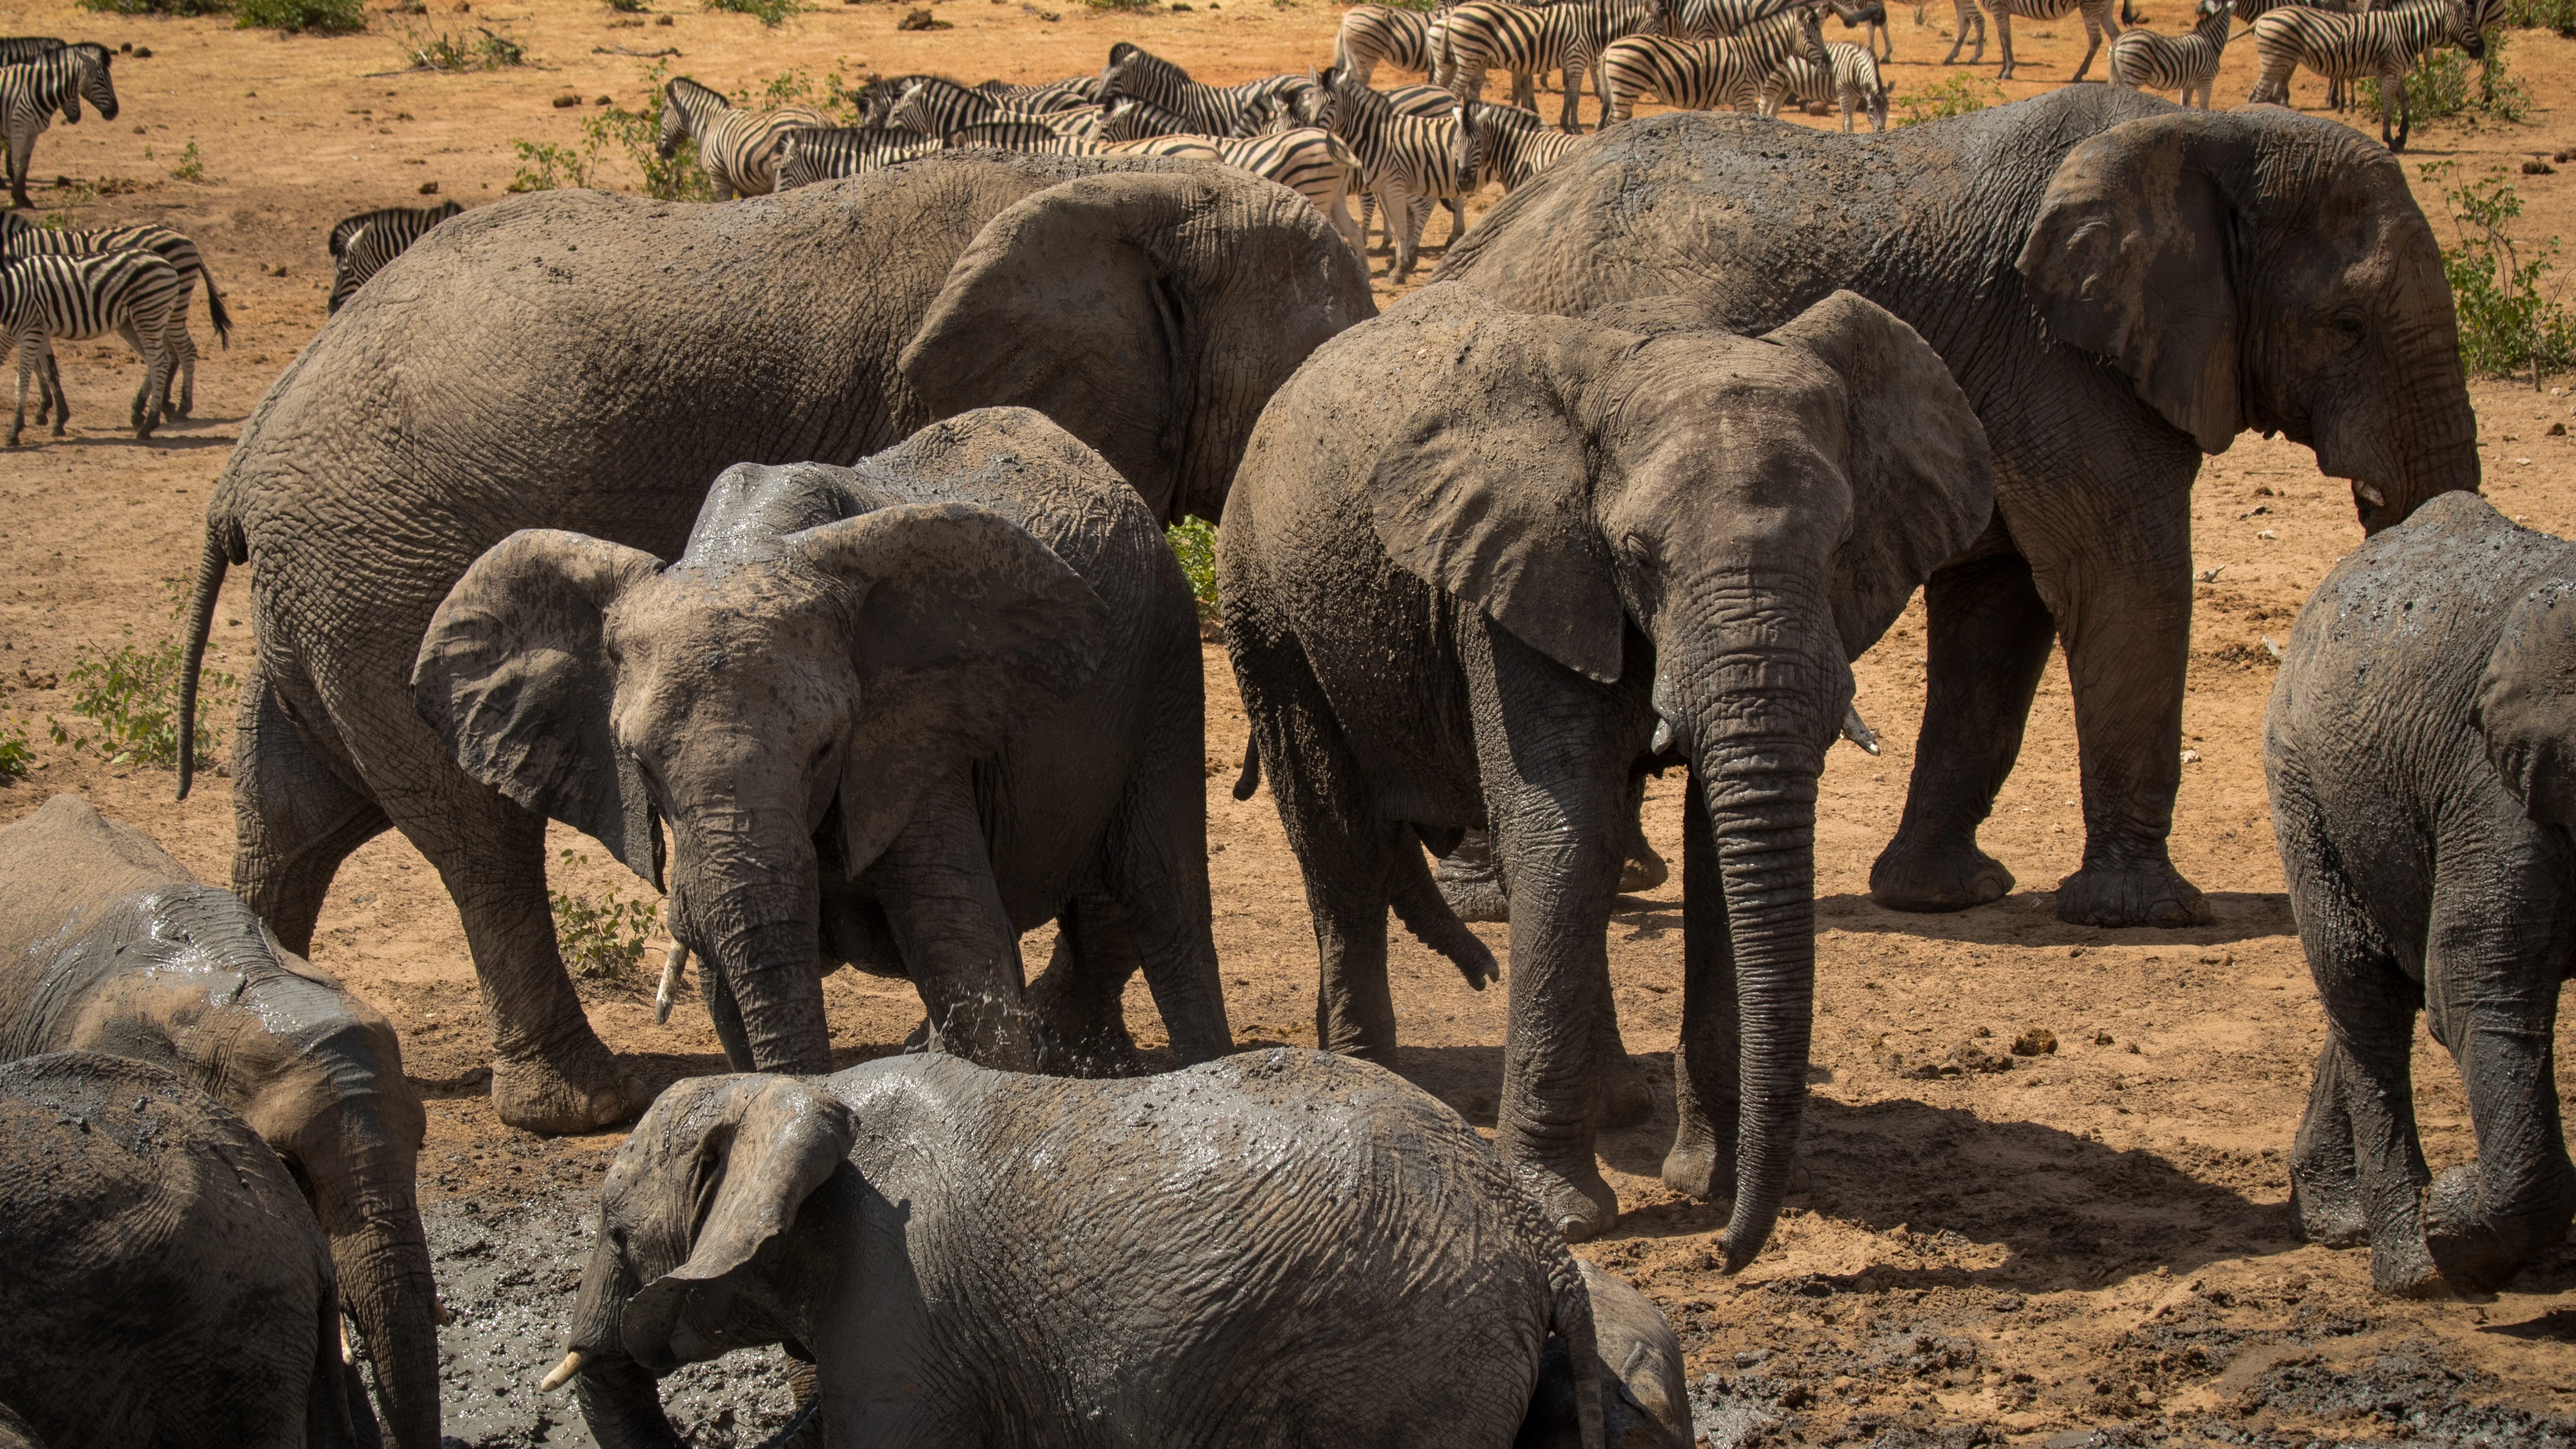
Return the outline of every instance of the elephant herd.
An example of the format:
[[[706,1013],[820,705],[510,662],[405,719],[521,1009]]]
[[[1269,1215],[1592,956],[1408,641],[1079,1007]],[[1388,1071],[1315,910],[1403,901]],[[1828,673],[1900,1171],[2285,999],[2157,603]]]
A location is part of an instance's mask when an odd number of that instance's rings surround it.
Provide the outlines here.
[[[197,885],[144,838],[61,799],[0,838],[0,1141],[0,1254],[95,1239],[140,1260],[176,1229],[62,1209],[84,1162],[197,1190],[256,1133],[289,1171],[244,1172],[224,1211],[295,1220],[205,1291],[264,1295],[266,1374],[291,1428],[244,1442],[364,1442],[378,1421],[339,1342],[337,1293],[396,1444],[437,1444],[436,1302],[411,1189],[423,1122],[385,1020],[302,960],[339,862],[391,827],[436,867],[461,913],[493,1035],[492,1100],[505,1123],[551,1134],[625,1123],[563,1368],[602,1444],[671,1444],[653,1381],[681,1363],[778,1341],[816,1369],[803,1413],[837,1443],[1690,1443],[1677,1346],[1653,1306],[1566,1252],[1617,1219],[1593,1137],[1653,1109],[1619,1035],[1603,945],[1646,771],[1684,769],[1684,1001],[1668,1184],[1726,1205],[1729,1272],[1764,1246],[1794,1166],[1814,1002],[1814,812],[1826,750],[1855,723],[1851,665],[1925,589],[1931,685],[1903,824],[1870,875],[1885,906],[1956,911],[2000,898],[2014,877],[1976,843],[2056,640],[2074,688],[2087,844],[2059,915],[2112,928],[2210,919],[2168,857],[2190,608],[2189,494],[2200,459],[2252,428],[2311,445],[2372,534],[2301,617],[2266,730],[2291,900],[2332,1026],[2292,1169],[2309,1234],[2370,1248],[2385,1291],[2485,1286],[2566,1232],[2576,1192],[2557,1117],[2550,1039],[2576,902],[2576,553],[2489,510],[2437,244],[2389,156],[2346,128],[2277,111],[2190,112],[2126,91],[2082,87],[1880,137],[1817,136],[1704,113],[1632,122],[1503,200],[1419,293],[1379,314],[1358,260],[1293,192],[1187,161],[953,154],[717,208],[570,191],[518,197],[440,225],[351,300],[258,405],[210,503],[191,620],[189,689],[226,571],[248,565],[257,644],[231,767],[238,833],[231,894]],[[1267,781],[1303,876],[1319,949],[1318,1053],[1234,1053],[1209,917],[1202,682],[1193,600],[1161,533],[1179,515],[1221,520],[1224,632],[1252,732],[1238,799]],[[734,1076],[685,1080],[649,1103],[592,1030],[556,952],[543,865],[549,818],[587,833],[667,896]],[[1514,967],[1495,1143],[1395,1077],[1387,913],[1481,986],[1501,973],[1432,873],[1484,837]],[[832,1071],[821,976],[843,965],[915,983],[929,1052]],[[2407,1036],[2421,1007],[2468,1077],[2481,1163],[2430,1175],[2407,1106]],[[1139,1077],[1121,993],[1141,971],[1181,1069]],[[0,1366],[0,1402],[55,1444],[101,1440]],[[94,1252],[44,1311],[115,1289]],[[1055,955],[1031,980],[1019,937],[1052,920]]]

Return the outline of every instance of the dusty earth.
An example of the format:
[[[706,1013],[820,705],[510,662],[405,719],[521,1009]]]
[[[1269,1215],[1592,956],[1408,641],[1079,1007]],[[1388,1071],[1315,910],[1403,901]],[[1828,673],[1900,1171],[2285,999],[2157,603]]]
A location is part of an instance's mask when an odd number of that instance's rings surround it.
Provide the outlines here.
[[[1883,758],[1836,750],[1820,808],[1818,1012],[1805,1181],[1764,1255],[1734,1279],[1714,1271],[1715,1209],[1671,1195],[1655,1178],[1671,1117],[1602,1142],[1626,1216],[1584,1253],[1637,1281],[1669,1309],[1689,1353],[1699,1424],[1710,1442],[2136,1444],[2173,1437],[2262,1445],[2409,1440],[2488,1445],[2575,1444],[2576,1251],[2560,1247],[2494,1298],[2417,1304],[2373,1299],[2364,1255],[2302,1245],[2286,1208],[2285,1157],[2323,1028],[2286,909],[2260,775],[2258,729],[2272,658],[2309,589],[2360,536],[2345,493],[2299,446],[2247,437],[2205,469],[2197,500],[2199,599],[2174,856],[2217,907],[2206,930],[2105,932],[2059,925],[2048,892],[2080,850],[2070,712],[2062,667],[2043,684],[2024,755],[1983,838],[2024,883],[1994,906],[1939,919],[1884,913],[1865,899],[1866,866],[1894,828],[1923,694],[1919,614],[1858,665],[1861,707],[1888,743]],[[199,239],[240,323],[229,352],[205,345],[197,418],[140,444],[116,427],[140,370],[118,346],[64,347],[75,427],[0,456],[0,735],[21,726],[35,742],[31,776],[0,793],[0,821],[71,790],[148,829],[210,881],[227,879],[231,814],[220,778],[176,803],[174,775],[53,743],[48,720],[81,729],[63,679],[88,649],[155,645],[175,632],[169,590],[196,558],[202,504],[247,411],[323,320],[326,227],[341,214],[436,193],[476,206],[501,198],[518,166],[511,140],[571,143],[603,95],[639,104],[647,51],[676,47],[673,69],[730,89],[779,75],[935,70],[1029,81],[1095,68],[1114,39],[1135,39],[1219,82],[1324,62],[1337,9],[1246,0],[1140,13],[949,0],[946,31],[898,33],[898,6],[832,4],[777,27],[662,1],[638,16],[563,0],[434,1],[426,14],[375,13],[361,36],[284,38],[208,20],[125,19],[51,4],[0,6],[0,28],[149,47],[115,66],[125,114],[47,133],[36,150],[37,206],[87,222],[156,218]],[[450,1305],[448,1430],[470,1445],[587,1442],[567,1395],[540,1400],[586,1243],[589,1196],[617,1135],[544,1141],[498,1126],[485,1097],[484,1029],[457,918],[427,867],[396,835],[355,855],[326,906],[314,956],[392,1015],[432,1114],[423,1188]],[[1227,794],[1245,728],[1221,648],[1207,651],[1210,857],[1235,1032],[1244,1044],[1311,1042],[1312,946],[1298,882],[1269,800]],[[1477,1122],[1492,1121],[1505,1003],[1398,935],[1394,967],[1408,1074]],[[2477,383],[2490,496],[2538,528],[2576,533],[2576,451],[2549,427],[2576,414],[2576,399],[2520,383]],[[1618,912],[1610,952],[1629,1044],[1666,1080],[1679,1011],[1679,882]],[[2448,158],[2472,174],[2576,144],[2555,103],[2576,80],[2576,42],[2518,32],[2509,63],[2539,99],[2527,123],[2420,128],[2407,165]],[[652,1083],[723,1066],[695,994],[656,1027],[646,980],[585,985],[598,1029]],[[787,1405],[775,1359],[693,1368],[673,1401],[702,1444],[751,1443]],[[826,984],[846,1060],[894,1051],[919,1015],[909,988],[841,973]],[[479,27],[524,43],[528,65],[461,75],[410,70],[404,38]],[[2417,1072],[2427,1151],[2437,1167],[2474,1153],[2456,1072],[2426,1040]],[[1897,9],[1895,83],[1903,93],[1942,82],[1947,16]],[[2082,48],[2076,19],[2021,26],[2024,97],[2062,81]],[[2521,177],[2527,239],[2576,231],[2576,175]],[[559,886],[595,900],[644,888],[562,831]],[[1996,1050],[2037,1026],[2061,1045],[1995,1073],[1943,1073],[1957,1047]],[[251,658],[240,570],[218,615],[211,667],[239,674]],[[1679,859],[1673,780],[1653,792],[1649,829]],[[2223,104],[2247,93],[2255,57],[2240,40],[2217,87]],[[2143,0],[2158,29],[2180,28],[2183,0]],[[1130,1012],[1149,1042],[1157,1026],[1140,988]]]

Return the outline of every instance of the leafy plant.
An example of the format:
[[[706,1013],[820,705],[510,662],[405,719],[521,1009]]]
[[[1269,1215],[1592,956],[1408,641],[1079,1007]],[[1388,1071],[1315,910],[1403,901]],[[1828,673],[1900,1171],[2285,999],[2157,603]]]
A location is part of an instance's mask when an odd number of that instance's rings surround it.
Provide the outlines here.
[[[417,68],[446,73],[514,67],[526,64],[525,46],[486,27],[477,26],[481,39],[460,38],[447,32],[412,31],[405,40],[404,52]]]
[[[1940,83],[1912,88],[1895,95],[1900,127],[1972,113],[2002,102],[2005,95],[2000,85],[1981,77],[1962,72],[1952,75]]]
[[[24,777],[32,766],[33,758],[28,739],[23,726],[13,725],[0,730],[0,779],[19,779]]]
[[[2563,36],[2576,37],[2576,0],[2507,0],[2503,10],[2503,25],[2519,29],[2540,29],[2554,31]]]
[[[2412,121],[2455,117],[2474,112],[2517,123],[2527,118],[2533,100],[2526,85],[2508,74],[2504,56],[2508,40],[2502,31],[2488,32],[2485,58],[2471,75],[2472,61],[2462,52],[2445,48],[2428,53],[2405,80],[2406,107]],[[2376,79],[2356,82],[2352,93],[2365,113],[2377,113],[2381,107],[2381,85]]]
[[[563,962],[575,977],[624,984],[636,978],[655,918],[655,906],[647,900],[621,900],[613,885],[598,903],[561,891],[549,890],[549,900]],[[582,858],[569,848],[559,853],[567,865],[578,863]]]
[[[514,139],[512,143],[521,163],[506,189],[513,193],[553,189],[583,189],[591,186],[591,167],[597,151],[596,146],[577,150],[571,146]]]
[[[270,28],[291,34],[309,31],[319,33],[348,33],[366,29],[366,19],[362,0],[237,0],[237,28]]]
[[[800,0],[703,0],[706,9],[750,15],[760,20],[765,27],[774,28],[807,8]]]
[[[155,14],[181,16],[196,16],[227,13],[233,9],[232,0],[78,0],[80,7],[91,11],[124,15]]]
[[[129,642],[112,651],[90,644],[80,645],[63,684],[72,694],[71,711],[96,726],[96,734],[81,734],[57,719],[47,719],[54,744],[154,766],[175,766],[178,756],[179,717],[178,700],[185,650],[183,641],[174,635],[147,649]],[[232,675],[208,667],[202,671],[198,705],[197,738],[210,749],[220,737],[207,716],[238,683]]]
[[[1220,614],[1216,567],[1218,535],[1215,527],[1202,519],[1186,518],[1167,527],[1167,540],[1189,583],[1202,622],[1214,622]]]
[[[2576,362],[2576,322],[2557,300],[2563,283],[2543,291],[2543,281],[2554,268],[2559,246],[2557,237],[2519,244],[2510,233],[2524,205],[2501,167],[2491,169],[2484,178],[2451,186],[2456,162],[2425,162],[2420,174],[2439,188],[2459,245],[2443,249],[2444,270],[2454,295],[2463,365],[2473,371],[2502,375],[2530,372],[2535,384],[2543,371],[2563,371]]]
[[[1151,10],[1155,0],[1085,0],[1089,7],[1096,11],[1138,11]]]
[[[191,139],[185,146],[168,174],[172,179],[187,182],[199,182],[205,179],[205,165],[197,144]]]

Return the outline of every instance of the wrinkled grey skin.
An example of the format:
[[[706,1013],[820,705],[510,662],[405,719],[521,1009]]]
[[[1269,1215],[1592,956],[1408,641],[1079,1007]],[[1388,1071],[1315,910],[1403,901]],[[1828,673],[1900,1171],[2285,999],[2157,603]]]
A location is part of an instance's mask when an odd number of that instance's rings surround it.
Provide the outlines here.
[[[1160,527],[1126,483],[1079,440],[1027,409],[982,409],[936,424],[856,467],[739,465],[720,476],[676,561],[568,531],[514,533],[472,565],[441,605],[421,643],[414,687],[422,715],[469,773],[528,809],[585,830],[642,871],[660,870],[659,820],[669,822],[673,935],[704,960],[707,1004],[736,1069],[828,1071],[831,1045],[818,972],[846,963],[916,981],[941,1045],[998,1068],[1115,1071],[1133,1061],[1119,996],[1140,959],[1179,1058],[1194,1063],[1232,1050],[1210,929],[1204,821],[1203,680],[1194,602]],[[1023,1007],[1018,938],[1080,893],[1073,948],[1035,992],[1053,1039],[1044,1051]]]
[[[203,885],[140,830],[107,819],[78,797],[61,795],[0,832],[0,1060],[78,1049],[130,1057],[169,1069],[237,1114],[283,1159],[329,1241],[342,1309],[356,1325],[380,1387],[383,1429],[398,1449],[438,1449],[440,1421],[435,1287],[414,1191],[426,1114],[403,1071],[397,1034],[382,1015],[331,977],[280,947],[236,896]]]
[[[1816,778],[1853,698],[1849,663],[1878,638],[1933,567],[1985,528],[1993,495],[1983,431],[1937,357],[1900,321],[1860,298],[1838,293],[1759,340],[1710,330],[1701,310],[1679,299],[1646,299],[1584,321],[1518,313],[1466,288],[1435,286],[1325,345],[1274,398],[1252,440],[1225,517],[1220,576],[1229,645],[1257,751],[1303,874],[1322,958],[1316,1029],[1324,1046],[1389,1063],[1397,1043],[1385,961],[1388,907],[1480,987],[1493,961],[1433,892],[1418,842],[1446,850],[1463,828],[1490,825],[1510,895],[1511,1002],[1497,1143],[1563,1232],[1585,1238],[1613,1223],[1617,1202],[1594,1163],[1593,1137],[1626,1064],[1607,974],[1605,935],[1642,769],[1687,766],[1685,1020],[1675,1069],[1680,1127],[1663,1175],[1679,1191],[1734,1200],[1724,1245],[1730,1272],[1759,1251],[1784,1193],[1805,1090],[1814,967],[1813,836]]]
[[[1678,113],[1623,125],[1505,199],[1447,254],[1439,273],[1516,306],[1581,316],[1633,296],[1688,294],[1747,333],[1774,327],[1838,287],[1855,290],[1907,320],[1947,362],[1993,439],[1997,504],[1992,527],[1929,582],[1929,691],[1905,817],[1871,874],[1873,897],[1892,908],[1953,911],[2000,898],[2014,880],[1975,840],[2016,755],[2050,645],[2063,637],[2074,698],[2087,840],[2082,865],[2056,892],[2062,920],[2108,926],[2206,922],[2208,905],[2168,859],[2192,593],[2191,487],[2200,461],[2247,429],[2276,430],[2315,449],[2324,473],[2350,480],[2364,528],[2388,527],[2435,493],[2479,485],[2475,433],[2438,246],[2393,159],[2346,126],[2267,108],[2199,114],[2116,87],[2084,86],[1866,139],[1814,135],[1753,120]]]
[[[1372,312],[1364,270],[1320,215],[1289,190],[1200,163],[959,153],[722,207],[568,190],[508,199],[440,224],[334,316],[251,416],[214,495],[193,610],[188,689],[226,565],[252,562],[258,657],[234,738],[235,888],[290,949],[304,951],[337,864],[363,841],[394,826],[438,868],[460,912],[495,1038],[493,1101],[506,1124],[563,1133],[621,1120],[643,1105],[589,1025],[561,966],[546,898],[542,819],[461,771],[413,709],[409,675],[433,611],[473,560],[517,530],[554,527],[677,558],[712,480],[734,463],[856,462],[939,418],[982,405],[1025,405],[1062,420],[1139,490],[1156,517],[1217,513],[1244,439],[1268,394],[1321,339]]]
[[[283,1163],[241,1119],[164,1067],[120,1056],[63,1051],[0,1064],[0,1263],[0,1323],[6,1323],[7,1352],[0,1352],[0,1396],[51,1449],[126,1449],[130,1446],[196,1444],[285,1449],[356,1444],[343,1373],[330,1250]]]
[[[810,1081],[765,1075],[679,1082],[650,1109],[611,1162],[571,1336],[584,1415],[603,1449],[677,1444],[655,1396],[654,1377],[741,1347],[777,1342],[819,1366],[820,1443],[931,1446],[1507,1446],[1528,1408],[1551,1331],[1592,1359],[1591,1305],[1575,1262],[1478,1135],[1436,1100],[1377,1068],[1310,1051],[1274,1048],[1146,1079],[1094,1082],[996,1073],[944,1055],[893,1057]],[[1600,1446],[1598,1386],[1586,1381],[1587,1446]]]
[[[1591,1309],[1596,1349],[1591,1373],[1602,1387],[1603,1440],[1609,1449],[1691,1449],[1695,1439],[1681,1347],[1662,1310],[1630,1285],[1587,1261],[1578,1260]],[[1542,1366],[1540,1385],[1513,1449],[1575,1449],[1581,1442],[1581,1418],[1569,1356],[1562,1339],[1551,1337]]]
[[[2342,1247],[2370,1243],[2374,1287],[2407,1296],[2498,1288],[2531,1256],[2563,1241],[2576,1206],[2576,1185],[2559,1116],[2552,1038],[2559,994],[2576,948],[2576,544],[2512,525],[2480,496],[2442,496],[2344,558],[2303,608],[2267,711],[2265,765],[2291,906],[2330,1028],[2291,1157],[2294,1199],[2309,1239]],[[2431,1177],[2417,1137],[2409,1070],[2417,1010],[2463,1074],[2479,1157]]]

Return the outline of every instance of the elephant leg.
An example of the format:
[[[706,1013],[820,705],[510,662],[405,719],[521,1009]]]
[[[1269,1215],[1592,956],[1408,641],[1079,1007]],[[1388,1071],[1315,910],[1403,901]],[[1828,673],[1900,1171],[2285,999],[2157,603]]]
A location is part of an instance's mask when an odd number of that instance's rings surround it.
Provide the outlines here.
[[[736,1072],[756,1069],[756,1059],[743,1018],[740,1003],[725,972],[716,966],[712,958],[701,952],[701,993],[729,1067]]]
[[[2361,1246],[2368,1241],[2369,1227],[2355,1150],[2353,1119],[2345,1106],[2345,1074],[2351,1070],[2341,1046],[2330,1037],[2316,1062],[2309,1101],[2295,1137],[2290,1160],[2293,1208],[2303,1235],[2311,1242],[2338,1249]]]
[[[1976,832],[2014,763],[2056,627],[2032,580],[2028,561],[2009,553],[1952,565],[1937,571],[1927,585],[1929,689],[1906,806],[1897,834],[1871,867],[1872,899],[1893,910],[1956,911],[1992,901],[2011,890],[2013,875],[1977,845]]]
[[[1024,1072],[1035,1070],[1037,1057],[1025,1003],[1019,944],[992,873],[989,850],[971,792],[960,771],[927,786],[910,820],[861,878],[886,904],[889,927],[943,1049],[986,1066]],[[811,1002],[815,1032],[823,1032],[819,982]]]
[[[1144,1070],[1124,1019],[1124,988],[1143,963],[1131,928],[1110,896],[1086,891],[1068,901],[1058,918],[1058,933],[1049,964],[1025,992],[1041,1073],[1097,1079],[1137,1075]]]
[[[1470,828],[1451,852],[1439,858],[1433,877],[1442,897],[1461,920],[1471,922],[1504,922],[1510,919],[1509,899],[1500,867],[1495,857],[1489,832]]]
[[[1741,1019],[1717,846],[1703,792],[1695,788],[1685,792],[1684,826],[1685,940],[1684,1020],[1675,1053],[1676,1134],[1661,1171],[1667,1185],[1694,1197],[1731,1204],[1735,1192],[1741,1097]]]
[[[254,666],[243,689],[231,764],[236,827],[232,888],[290,951],[309,956],[318,916],[338,866],[357,848],[391,826],[379,804],[309,747],[260,666]]]

